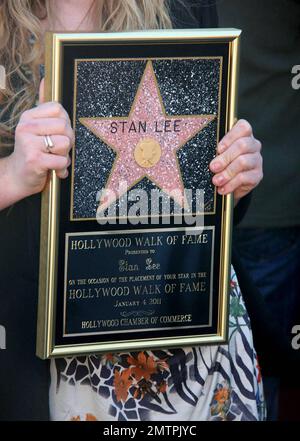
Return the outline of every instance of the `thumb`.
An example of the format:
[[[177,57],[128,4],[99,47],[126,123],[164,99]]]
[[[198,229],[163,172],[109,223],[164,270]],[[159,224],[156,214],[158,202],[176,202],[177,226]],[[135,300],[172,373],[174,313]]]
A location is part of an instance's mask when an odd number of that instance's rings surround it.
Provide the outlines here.
[[[45,102],[45,85],[44,78],[43,78],[40,83],[39,92],[39,104],[41,104]]]

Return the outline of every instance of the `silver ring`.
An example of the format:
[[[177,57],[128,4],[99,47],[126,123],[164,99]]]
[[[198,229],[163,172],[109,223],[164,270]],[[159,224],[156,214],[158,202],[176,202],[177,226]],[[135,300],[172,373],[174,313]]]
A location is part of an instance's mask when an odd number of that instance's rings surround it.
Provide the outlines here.
[[[46,135],[44,136],[44,140],[46,147],[46,149],[48,153],[51,153],[51,150],[54,146],[54,144],[50,136],[51,135]]]

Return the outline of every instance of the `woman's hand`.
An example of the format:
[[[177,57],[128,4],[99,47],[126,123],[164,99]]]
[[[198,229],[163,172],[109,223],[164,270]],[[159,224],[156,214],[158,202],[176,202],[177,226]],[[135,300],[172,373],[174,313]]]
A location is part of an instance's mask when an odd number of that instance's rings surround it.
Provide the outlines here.
[[[261,145],[260,141],[256,140],[253,134],[251,125],[246,120],[239,120],[235,125],[224,137],[220,142],[217,150],[218,154],[210,164],[210,170],[214,173],[213,182],[216,186],[219,194],[224,195],[233,192],[234,196],[235,202],[247,194],[259,184],[263,176],[262,166]]]
[[[10,181],[15,193],[14,198],[17,200],[42,191],[45,186],[47,179],[49,170],[55,170],[58,178],[65,178],[69,175],[67,169],[71,162],[69,155],[70,150],[74,142],[74,136],[69,117],[67,113],[59,103],[53,102],[41,103],[36,107],[23,113],[16,128],[15,135],[15,147],[13,153],[7,158],[6,171],[11,177]],[[50,135],[54,147],[48,150],[45,141],[45,135]]]

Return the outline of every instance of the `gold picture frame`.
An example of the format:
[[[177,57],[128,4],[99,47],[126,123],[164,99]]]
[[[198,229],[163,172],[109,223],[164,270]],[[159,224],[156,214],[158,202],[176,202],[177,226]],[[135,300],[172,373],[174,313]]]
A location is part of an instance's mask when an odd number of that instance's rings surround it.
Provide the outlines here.
[[[136,333],[124,332],[117,337],[111,338],[112,334],[108,333],[106,339],[97,339],[101,333],[92,336],[88,334],[64,336],[62,320],[65,315],[66,304],[65,300],[68,262],[68,240],[75,235],[110,234],[121,235],[125,232],[122,228],[103,231],[91,227],[85,232],[85,226],[90,222],[96,222],[91,219],[72,219],[72,212],[74,181],[74,167],[69,182],[62,184],[53,171],[42,197],[39,298],[37,333],[37,355],[44,359],[48,358],[130,350],[205,344],[221,344],[227,341],[228,329],[228,306],[231,259],[231,247],[233,195],[221,196],[214,193],[218,205],[210,218],[216,218],[216,230],[213,234],[213,241],[217,238],[218,254],[214,258],[215,265],[212,269],[211,276],[218,281],[218,292],[214,294],[213,309],[214,322],[212,326],[213,331],[207,331],[203,336],[196,326],[194,335],[191,329],[187,335],[179,329],[176,335],[168,334],[162,336],[144,331],[143,338],[139,338]],[[191,60],[198,58],[221,57],[223,77],[222,82],[222,106],[219,110],[218,117],[217,139],[231,129],[236,120],[240,29],[196,29],[192,30],[173,30],[94,34],[90,33],[46,33],[45,91],[46,101],[70,102],[69,112],[74,124],[76,124],[75,108],[71,113],[73,99],[66,89],[74,92],[75,72],[74,66],[80,60],[95,60],[101,58],[112,61],[120,58],[120,55],[107,56],[108,47],[121,54],[121,58],[125,60],[139,59],[145,62],[171,58],[184,59],[183,51],[190,51],[191,55],[187,57]],[[145,56],[136,53],[146,47],[156,55]],[[61,204],[62,198],[71,202],[64,215]],[[209,230],[214,224],[206,220],[205,226]],[[146,230],[137,229],[136,234],[143,234]],[[218,274],[213,276],[214,267],[218,267]],[[66,50],[72,52],[73,56],[67,54]],[[74,72],[68,71],[71,65]],[[66,227],[63,220],[66,215]],[[178,57],[173,53],[178,50]],[[133,234],[131,229],[127,234]],[[94,51],[95,55],[89,56]]]

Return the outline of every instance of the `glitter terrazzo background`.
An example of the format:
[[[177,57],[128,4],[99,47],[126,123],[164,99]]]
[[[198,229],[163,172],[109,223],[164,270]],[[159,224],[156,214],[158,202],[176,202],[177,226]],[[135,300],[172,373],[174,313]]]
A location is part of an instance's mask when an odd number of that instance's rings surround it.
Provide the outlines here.
[[[95,218],[98,205],[96,195],[105,185],[114,162],[115,155],[109,147],[78,121],[80,117],[101,117],[128,116],[146,65],[146,61],[141,61],[83,61],[78,63],[76,105],[76,137],[73,214],[73,218]],[[220,59],[204,59],[200,60],[160,60],[152,62],[166,111],[170,115],[179,115],[218,114],[219,90]],[[178,153],[179,162],[185,187],[193,189],[205,189],[205,206],[207,212],[213,211],[214,201],[214,188],[211,182],[211,174],[207,166],[214,155],[217,139],[217,118],[184,146]],[[148,179],[144,179],[134,188],[142,188],[148,191],[157,187]]]

